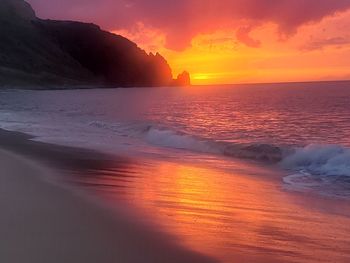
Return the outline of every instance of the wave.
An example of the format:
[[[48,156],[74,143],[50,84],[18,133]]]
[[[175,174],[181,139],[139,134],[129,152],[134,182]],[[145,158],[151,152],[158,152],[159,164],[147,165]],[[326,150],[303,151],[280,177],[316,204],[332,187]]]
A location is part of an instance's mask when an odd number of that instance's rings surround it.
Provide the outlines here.
[[[231,157],[254,160],[272,163],[276,163],[284,169],[299,172],[308,173],[313,175],[328,176],[348,176],[350,179],[350,148],[337,145],[331,145],[311,144],[304,147],[277,146],[269,144],[258,144],[260,143],[246,144],[216,141],[201,138],[183,133],[180,133],[170,130],[151,127],[146,132],[146,137],[147,141],[153,144],[162,146],[207,153],[220,154]]]
[[[282,182],[291,190],[302,191],[306,190],[308,191],[313,190],[323,195],[341,198],[350,198],[350,149],[337,145],[318,145],[314,144],[303,147],[278,146],[267,144],[244,144],[228,142],[223,142],[206,139],[176,131],[152,126],[148,126],[148,128],[143,130],[143,137],[147,142],[158,146],[189,150],[204,153],[223,155],[229,157],[252,160],[272,164],[276,164],[290,173],[290,175],[284,177]]]
[[[282,178],[284,182],[291,190],[303,191],[305,190],[309,191],[312,190],[324,195],[341,198],[350,198],[350,149],[339,145],[319,145],[313,144],[302,148],[296,148],[293,153],[283,159],[280,164],[283,168],[296,172]]]
[[[210,141],[206,140],[180,132],[173,131],[168,129],[156,128],[150,126],[145,132],[144,137],[146,141],[154,145],[178,149],[182,149],[195,151],[205,153],[212,153],[216,154],[220,152],[215,148]]]
[[[283,159],[284,150],[276,146],[265,144],[247,144],[226,142],[203,138],[185,133],[164,128],[149,126],[147,130],[144,130],[144,139],[149,143],[158,146],[194,151],[196,152],[213,154],[244,159],[248,159],[267,162],[277,162]]]
[[[350,176],[350,149],[339,145],[329,145],[313,144],[302,147],[279,146],[270,144],[258,143],[240,143],[228,142],[204,138],[151,123],[120,123],[92,122],[88,125],[100,128],[110,130],[120,135],[128,137],[137,137],[146,141],[152,145],[171,148],[189,150],[204,153],[219,154],[231,157],[264,161],[275,163],[279,163],[284,169],[299,170],[306,170],[316,174],[322,174],[327,175],[334,174],[338,175],[340,174]]]
[[[267,162],[271,162],[275,163],[281,161],[284,155],[288,152],[288,148],[282,148],[277,146],[266,144],[253,144],[235,143],[215,140],[189,134],[188,133],[172,129],[155,124],[149,123],[140,123],[136,122],[132,123],[111,123],[98,121],[94,121],[89,123],[90,126],[101,129],[108,130],[118,135],[125,137],[138,138],[152,145],[156,146],[193,151],[195,152],[213,154],[244,159],[248,159]]]
[[[313,144],[302,148],[296,148],[293,153],[285,157],[281,162],[281,166],[285,168],[294,170],[301,171],[315,175],[332,176],[346,176],[350,177],[350,149],[342,146],[336,145],[319,145]]]
[[[286,170],[293,172],[293,175],[285,179],[285,183],[292,183],[298,177],[300,181],[308,175],[313,176],[318,179],[321,178],[345,176],[350,178],[350,149],[339,145],[329,145],[313,144],[302,147],[281,146],[259,143],[254,143],[248,144],[220,141],[201,137],[149,123],[116,123],[112,124],[100,122],[93,122],[89,124],[100,128],[112,130],[120,135],[141,139],[152,145],[177,149],[187,150],[202,153],[221,155],[229,157],[259,161],[267,163],[274,163]]]

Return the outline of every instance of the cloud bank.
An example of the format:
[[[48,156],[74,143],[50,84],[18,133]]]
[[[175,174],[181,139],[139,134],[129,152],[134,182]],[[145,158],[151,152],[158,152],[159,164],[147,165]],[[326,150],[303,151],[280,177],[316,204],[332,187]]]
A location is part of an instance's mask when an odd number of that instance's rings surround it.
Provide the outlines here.
[[[286,36],[292,35],[301,26],[308,23],[320,21],[325,17],[350,9],[350,0],[222,0],[218,1],[210,0],[174,0],[170,1],[158,0],[79,0],[28,0],[37,11],[39,16],[45,18],[70,19],[94,22],[109,30],[130,29],[140,23],[159,30],[166,35],[166,47],[176,50],[182,50],[189,46],[193,37],[199,34],[210,33],[222,29],[231,29],[236,32],[236,39],[250,47],[260,47],[260,42],[250,37],[249,33],[255,27],[267,22],[278,24],[279,33]]]

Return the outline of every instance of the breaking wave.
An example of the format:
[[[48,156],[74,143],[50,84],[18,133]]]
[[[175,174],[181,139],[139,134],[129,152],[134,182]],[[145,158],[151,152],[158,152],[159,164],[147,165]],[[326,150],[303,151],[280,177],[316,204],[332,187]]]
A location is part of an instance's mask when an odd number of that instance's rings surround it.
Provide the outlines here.
[[[304,173],[308,173],[316,175],[331,176],[346,176],[350,177],[350,149],[341,146],[335,145],[317,145],[313,144],[307,146],[303,148],[296,148],[293,153],[287,156],[283,159],[281,163],[282,167],[293,170],[303,171]]]
[[[178,149],[183,149],[203,153],[215,154],[244,159],[248,159],[260,161],[275,162],[282,160],[285,151],[273,145],[263,144],[247,144],[218,141],[199,137],[168,129],[150,126],[144,134],[144,138],[147,142],[157,146],[168,147]]]
[[[340,145],[331,145],[313,144],[302,147],[280,146],[265,144],[246,144],[220,141],[203,138],[152,124],[117,124],[111,125],[103,123],[91,123],[91,125],[106,129],[111,129],[120,135],[134,138],[136,137],[152,145],[177,149],[182,149],[202,153],[220,155],[228,157],[252,160],[277,165],[287,171],[288,175],[283,178],[283,182],[288,189],[300,191],[308,190],[306,191],[314,190],[321,194],[343,198],[350,198],[350,149]]]
[[[105,129],[110,129],[122,136],[137,137],[152,145],[177,149],[182,149],[196,152],[214,154],[243,159],[253,160],[271,163],[275,163],[285,169],[296,173],[300,173],[300,177],[304,177],[309,174],[317,177],[343,176],[350,177],[350,148],[337,145],[320,145],[314,144],[303,147],[297,147],[279,146],[267,144],[249,144],[235,143],[208,139],[196,136],[151,124],[115,124],[97,123],[95,122],[90,124]],[[295,173],[292,178],[296,178]],[[286,181],[291,181],[287,178]]]
[[[291,189],[300,191],[307,190],[313,190],[324,195],[335,197],[346,198],[350,198],[350,149],[339,145],[317,145],[313,144],[305,147],[295,149],[293,153],[285,157],[280,163],[283,168],[296,172],[283,178],[284,183]]]
[[[183,149],[197,152],[221,155],[229,157],[258,161],[272,164],[276,164],[288,171],[289,175],[283,178],[284,183],[289,189],[299,191],[308,190],[314,190],[324,195],[340,197],[350,197],[350,149],[339,145],[318,145],[314,144],[303,147],[298,147],[278,146],[267,144],[243,144],[210,140],[180,132],[163,128],[155,127],[150,125],[142,129],[141,135],[148,143],[159,146],[179,149]]]

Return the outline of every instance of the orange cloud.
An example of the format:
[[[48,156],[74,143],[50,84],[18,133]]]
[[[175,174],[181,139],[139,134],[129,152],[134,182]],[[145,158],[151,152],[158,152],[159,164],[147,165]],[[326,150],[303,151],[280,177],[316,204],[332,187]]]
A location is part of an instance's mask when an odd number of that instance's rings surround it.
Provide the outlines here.
[[[257,48],[261,46],[261,41],[254,39],[249,35],[252,29],[251,27],[241,27],[237,29],[236,36],[237,40],[243,43],[249,47],[252,47]]]

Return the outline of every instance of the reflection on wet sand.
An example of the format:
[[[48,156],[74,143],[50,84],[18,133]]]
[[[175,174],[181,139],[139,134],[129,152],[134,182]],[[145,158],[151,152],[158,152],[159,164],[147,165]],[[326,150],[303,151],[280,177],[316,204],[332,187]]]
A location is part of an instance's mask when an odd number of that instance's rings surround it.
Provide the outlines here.
[[[231,172],[193,165],[151,161],[153,163],[131,164],[106,170],[95,170],[73,179],[89,189],[96,191],[109,201],[118,204],[123,201],[130,203],[170,233],[179,238],[182,243],[193,249],[220,259],[226,262],[350,262],[350,218],[346,213],[350,211],[349,206],[344,202],[329,200],[325,202],[319,197],[310,197],[285,191],[281,187],[280,180],[274,180],[273,171],[258,167],[247,166],[243,163],[236,166],[242,168]],[[243,173],[247,168],[254,176]],[[322,203],[322,207],[318,207],[318,202]],[[334,213],[336,207],[338,212]]]

